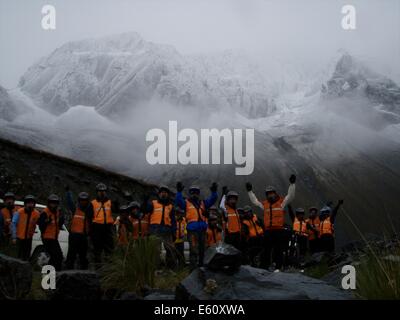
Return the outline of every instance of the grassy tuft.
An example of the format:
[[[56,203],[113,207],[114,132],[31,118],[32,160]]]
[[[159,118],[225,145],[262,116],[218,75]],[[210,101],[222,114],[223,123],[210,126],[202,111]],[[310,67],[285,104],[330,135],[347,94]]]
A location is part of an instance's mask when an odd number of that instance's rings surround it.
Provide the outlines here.
[[[113,291],[117,295],[122,292],[135,292],[140,293],[141,289],[148,286],[153,287],[155,282],[155,272],[157,268],[157,263],[159,259],[159,241],[156,237],[152,237],[130,241],[128,245],[117,249],[110,258],[110,260],[99,270],[101,275],[102,286],[105,291]]]
[[[367,299],[400,299],[400,261],[393,261],[386,258],[391,257],[394,259],[400,259],[400,244],[399,246],[379,253],[379,256],[371,251],[360,259],[360,264],[356,268],[357,289],[356,292],[359,297]]]

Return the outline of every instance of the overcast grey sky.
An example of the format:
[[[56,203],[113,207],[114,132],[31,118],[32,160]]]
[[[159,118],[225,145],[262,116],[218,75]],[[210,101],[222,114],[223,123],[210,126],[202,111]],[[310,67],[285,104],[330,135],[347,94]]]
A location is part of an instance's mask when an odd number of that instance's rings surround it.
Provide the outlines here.
[[[42,56],[46,55],[67,41],[99,36],[129,31],[137,31],[146,40],[174,45],[181,53],[209,52],[233,48],[244,48],[250,51],[280,54],[294,58],[312,57],[331,54],[341,48],[346,49],[352,53],[379,59],[400,75],[400,0],[360,0],[356,1],[326,0],[139,0],[0,0],[0,85],[9,88],[16,87],[19,78],[29,66]],[[46,31],[41,28],[41,7],[46,4],[53,4],[57,11],[57,29],[53,31]],[[346,31],[341,28],[341,7],[346,4],[355,5],[357,12],[357,30]]]

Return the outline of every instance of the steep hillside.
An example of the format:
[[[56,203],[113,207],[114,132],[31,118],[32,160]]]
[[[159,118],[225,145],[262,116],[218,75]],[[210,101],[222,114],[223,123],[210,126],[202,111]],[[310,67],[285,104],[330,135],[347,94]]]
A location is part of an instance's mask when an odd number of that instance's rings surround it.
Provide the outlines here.
[[[141,181],[111,172],[98,167],[92,166],[44,152],[40,151],[8,141],[0,139],[0,198],[6,191],[11,191],[15,193],[18,199],[22,199],[25,194],[32,194],[37,196],[39,202],[46,203],[47,196],[51,193],[55,193],[64,198],[65,188],[68,187],[75,195],[82,191],[88,191],[93,197],[95,194],[95,187],[97,183],[102,182],[106,184],[109,188],[109,197],[123,203],[134,200],[141,200],[145,194],[151,194],[154,190],[154,186]]]

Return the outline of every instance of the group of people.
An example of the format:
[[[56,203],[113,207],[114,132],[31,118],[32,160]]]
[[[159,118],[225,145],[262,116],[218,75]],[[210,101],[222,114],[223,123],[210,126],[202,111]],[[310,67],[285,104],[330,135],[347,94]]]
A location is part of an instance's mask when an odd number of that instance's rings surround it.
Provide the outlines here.
[[[69,228],[68,251],[65,263],[66,269],[73,269],[78,257],[80,269],[87,269],[89,240],[93,247],[94,263],[101,263],[103,254],[108,257],[113,251],[115,246],[124,247],[130,242],[153,235],[164,244],[167,266],[185,265],[184,246],[185,241],[189,241],[189,263],[192,268],[202,266],[206,248],[224,242],[233,246],[242,251],[244,259],[253,265],[256,257],[260,256],[260,266],[267,269],[273,263],[277,271],[283,267],[285,254],[289,249],[289,243],[295,243],[300,256],[305,256],[308,250],[312,253],[320,251],[334,251],[334,222],[342,200],[333,209],[330,204],[319,210],[315,207],[309,208],[309,217],[305,219],[305,210],[301,208],[293,210],[291,204],[294,200],[296,176],[291,175],[287,195],[282,197],[273,186],[266,187],[264,200],[258,201],[251,183],[246,184],[249,199],[252,204],[263,211],[263,223],[250,206],[239,207],[239,193],[224,187],[220,198],[217,183],[212,183],[209,196],[204,198],[199,186],[190,186],[185,197],[184,192],[185,187],[181,182],[177,183],[175,196],[167,186],[159,186],[156,198],[142,202],[134,201],[119,207],[107,197],[107,185],[100,183],[96,186],[96,197],[91,200],[87,192],[80,192],[75,203],[71,191],[67,191],[66,200],[68,210],[72,213]],[[43,244],[50,257],[49,263],[59,270],[63,269],[63,256],[58,239],[59,232],[66,222],[60,208],[60,199],[55,193],[48,197],[46,206],[40,213],[36,208],[36,198],[31,195],[26,196],[22,207],[15,206],[15,195],[9,192],[4,195],[4,206],[0,212],[0,233],[3,243],[16,245],[18,258],[29,261],[32,247],[32,240],[37,224],[40,230]],[[293,222],[290,229],[284,221],[287,213]]]

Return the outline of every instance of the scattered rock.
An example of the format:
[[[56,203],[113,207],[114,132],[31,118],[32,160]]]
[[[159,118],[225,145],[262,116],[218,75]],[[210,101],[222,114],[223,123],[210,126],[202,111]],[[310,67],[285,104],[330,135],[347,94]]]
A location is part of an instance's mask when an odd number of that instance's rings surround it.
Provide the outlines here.
[[[101,296],[101,291],[100,282],[98,274],[92,271],[72,270],[58,272],[56,278],[56,288],[50,295],[51,300],[99,300]]]
[[[19,299],[23,298],[30,292],[32,281],[32,268],[29,262],[27,262],[4,255],[0,253],[0,299]]]
[[[210,247],[206,252],[204,259],[204,263],[210,270],[228,272],[234,272],[240,267],[241,263],[241,252],[234,247],[228,244],[222,243],[218,245]]]
[[[181,300],[283,300],[336,300],[353,299],[351,293],[345,292],[327,284],[326,282],[306,276],[300,273],[290,273],[282,272],[276,273],[247,266],[241,266],[238,272],[230,275],[220,272],[214,272],[205,268],[199,268],[195,270],[176,287],[176,299]],[[205,291],[207,279],[214,279],[216,283],[217,287],[213,293]]]
[[[164,290],[160,290],[154,289],[152,292],[144,297],[144,300],[173,300],[175,299],[175,295],[173,291]]]
[[[134,292],[123,292],[125,293],[121,294],[119,300],[141,300],[143,299]]]

